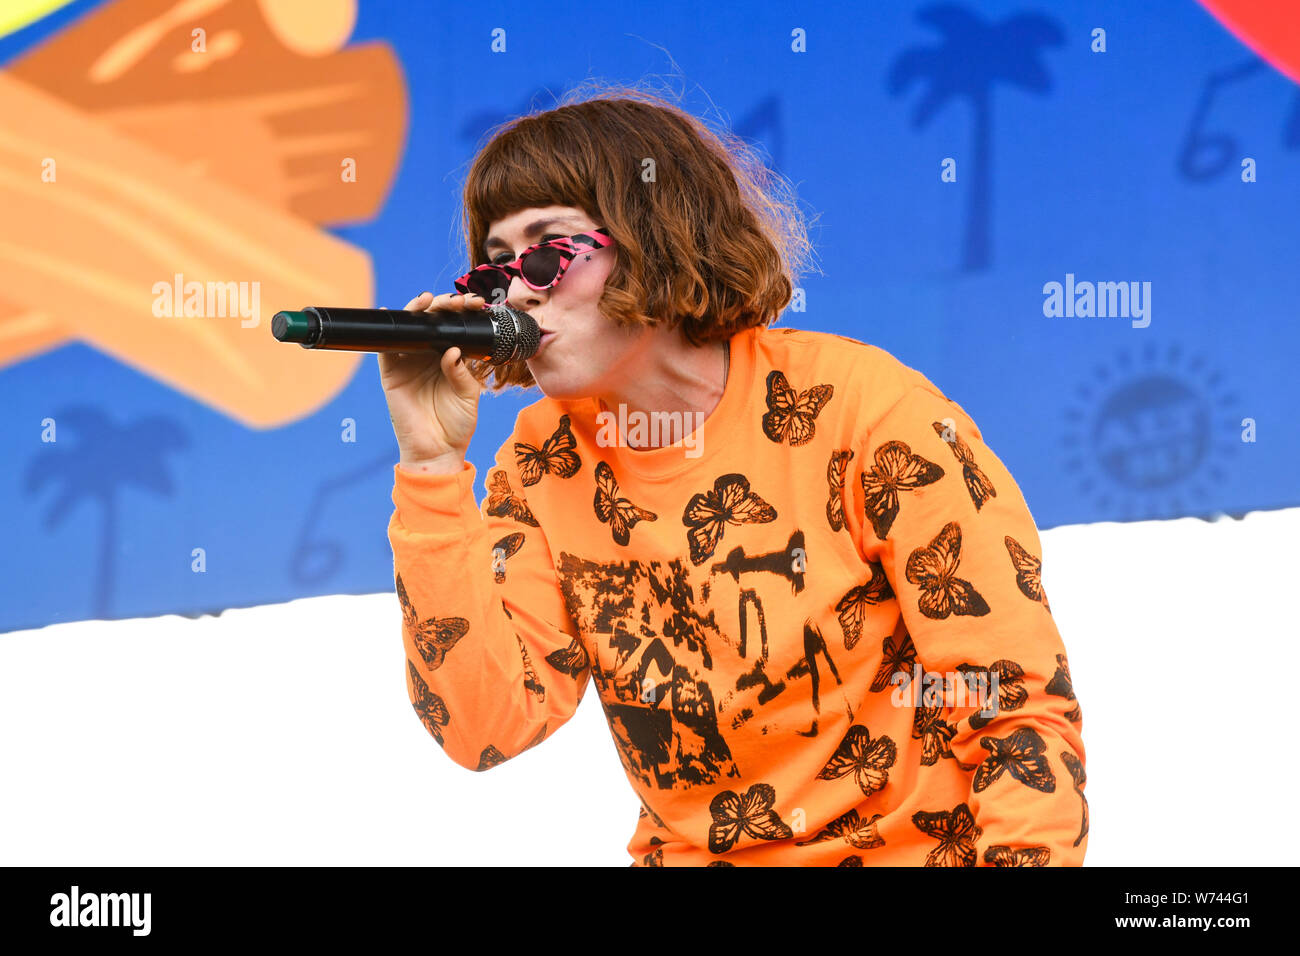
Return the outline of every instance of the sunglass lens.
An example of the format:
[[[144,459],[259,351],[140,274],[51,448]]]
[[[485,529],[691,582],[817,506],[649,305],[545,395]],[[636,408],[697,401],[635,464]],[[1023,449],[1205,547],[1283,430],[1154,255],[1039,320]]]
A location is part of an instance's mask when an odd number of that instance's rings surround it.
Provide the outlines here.
[[[509,278],[495,270],[483,270],[472,273],[468,283],[470,291],[486,299],[489,303],[498,304],[504,301],[509,289]]]
[[[561,257],[560,251],[553,247],[543,247],[528,254],[521,264],[521,271],[524,276],[533,286],[546,287],[556,278],[560,267]]]

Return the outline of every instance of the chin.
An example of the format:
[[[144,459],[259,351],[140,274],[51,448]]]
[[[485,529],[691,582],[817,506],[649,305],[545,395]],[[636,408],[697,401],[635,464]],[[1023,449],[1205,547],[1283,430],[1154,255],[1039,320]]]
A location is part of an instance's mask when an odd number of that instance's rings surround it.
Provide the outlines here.
[[[567,376],[529,367],[537,386],[547,398],[558,401],[576,401],[590,397],[591,391],[588,382],[575,382]]]

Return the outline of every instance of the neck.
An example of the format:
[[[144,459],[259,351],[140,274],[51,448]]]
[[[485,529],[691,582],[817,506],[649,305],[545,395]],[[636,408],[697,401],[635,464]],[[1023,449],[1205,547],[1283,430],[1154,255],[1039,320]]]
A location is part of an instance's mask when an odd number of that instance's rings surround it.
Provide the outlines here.
[[[645,371],[635,376],[621,373],[617,368],[611,376],[616,384],[598,395],[599,408],[612,414],[618,423],[621,444],[625,447],[643,450],[671,444],[691,433],[716,409],[724,393],[729,361],[729,345],[726,341],[695,347],[684,341],[676,329],[664,341],[658,336],[647,336],[645,347],[638,350],[629,358]],[[630,442],[623,424],[638,421],[668,423],[667,429],[646,428],[647,439],[643,441],[636,435]]]

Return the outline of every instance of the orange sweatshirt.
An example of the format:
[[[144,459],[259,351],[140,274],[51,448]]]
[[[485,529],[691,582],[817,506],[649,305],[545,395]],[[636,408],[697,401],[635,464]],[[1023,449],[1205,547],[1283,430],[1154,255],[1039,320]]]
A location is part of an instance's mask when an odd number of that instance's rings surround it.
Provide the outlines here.
[[[413,475],[396,466],[390,527],[411,701],[428,730],[456,764],[483,771],[543,741],[571,717],[592,678],[630,783],[643,804],[628,850],[635,865],[1079,865],[1086,851],[1088,825],[1081,718],[1063,645],[1040,581],[1040,538],[1020,490],[969,416],[921,374],[876,347],[843,336],[784,327],[746,330],[730,339],[730,373],[720,403],[697,430],[693,417],[660,448],[634,449],[656,423],[605,409],[595,399],[561,402],[544,397],[523,410],[485,479],[486,499],[475,504],[473,464],[456,475]]]

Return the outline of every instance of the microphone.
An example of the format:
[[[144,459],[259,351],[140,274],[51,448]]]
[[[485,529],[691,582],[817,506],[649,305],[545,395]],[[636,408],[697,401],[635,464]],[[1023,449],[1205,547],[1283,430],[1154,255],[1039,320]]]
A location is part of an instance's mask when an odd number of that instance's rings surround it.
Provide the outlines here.
[[[274,338],[282,342],[301,344],[305,348],[377,352],[445,351],[454,346],[460,348],[464,356],[487,360],[492,366],[529,358],[535,354],[540,344],[540,331],[536,321],[526,313],[506,306],[496,305],[479,311],[451,310],[412,311],[359,308],[304,307],[301,311],[279,311],[272,317],[271,328]]]

